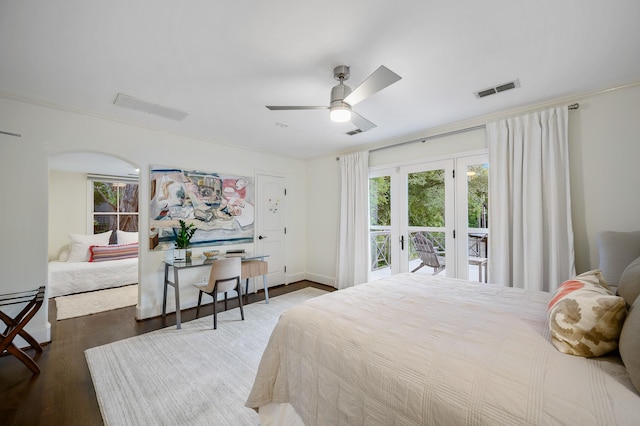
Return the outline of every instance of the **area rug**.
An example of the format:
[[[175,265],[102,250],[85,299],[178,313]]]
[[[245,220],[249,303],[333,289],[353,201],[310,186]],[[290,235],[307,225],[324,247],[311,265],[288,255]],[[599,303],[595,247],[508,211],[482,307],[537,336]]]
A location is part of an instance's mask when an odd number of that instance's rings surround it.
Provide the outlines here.
[[[213,330],[212,315],[182,324],[182,330],[176,330],[175,326],[87,350],[85,354],[94,385],[103,420],[106,425],[259,425],[258,413],[243,406],[252,386],[261,356],[281,313],[305,300],[327,293],[322,290],[309,287],[270,299],[270,303],[258,302],[244,306],[245,320],[241,322],[238,308],[219,313],[217,330]]]
[[[56,320],[61,320],[117,309],[137,304],[138,296],[138,284],[126,286],[72,295],[56,297],[55,300],[57,312]]]

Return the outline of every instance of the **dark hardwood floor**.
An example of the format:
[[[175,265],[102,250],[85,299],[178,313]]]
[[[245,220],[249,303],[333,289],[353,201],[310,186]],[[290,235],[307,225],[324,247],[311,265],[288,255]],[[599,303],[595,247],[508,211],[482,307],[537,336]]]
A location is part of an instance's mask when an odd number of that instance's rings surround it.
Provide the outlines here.
[[[34,376],[21,362],[11,355],[0,356],[0,425],[103,425],[91,378],[84,356],[84,350],[170,326],[175,324],[175,314],[139,321],[135,321],[135,306],[77,318],[56,321],[56,303],[52,300],[48,302],[52,341],[43,347],[44,351],[36,359],[42,373]],[[331,291],[335,288],[307,281],[300,282],[269,288],[269,296],[273,297],[311,286]],[[264,291],[248,295],[248,304],[264,300]],[[195,319],[195,308],[182,311],[182,322]],[[212,303],[201,309],[200,316],[211,315],[213,311]],[[219,302],[218,311],[224,310],[224,304]],[[236,307],[237,303],[229,302],[229,309]],[[29,350],[29,355],[33,356],[35,351]]]

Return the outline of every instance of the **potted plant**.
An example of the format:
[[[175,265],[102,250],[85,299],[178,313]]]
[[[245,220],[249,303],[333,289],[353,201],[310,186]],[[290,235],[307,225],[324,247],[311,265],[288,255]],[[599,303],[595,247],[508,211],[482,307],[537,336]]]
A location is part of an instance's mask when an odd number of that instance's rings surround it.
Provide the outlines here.
[[[187,225],[185,221],[179,219],[180,228],[176,235],[175,247],[174,254],[174,259],[181,261],[190,260],[190,252],[187,250],[189,246],[192,237],[197,229],[194,224],[191,223]]]

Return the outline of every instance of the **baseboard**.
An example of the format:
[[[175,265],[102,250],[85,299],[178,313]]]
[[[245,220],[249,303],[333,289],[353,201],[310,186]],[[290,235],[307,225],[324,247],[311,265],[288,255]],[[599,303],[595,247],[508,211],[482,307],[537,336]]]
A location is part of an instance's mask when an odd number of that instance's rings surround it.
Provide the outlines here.
[[[306,279],[306,274],[304,273],[294,273],[292,274],[287,274],[285,280],[286,278],[286,280],[285,284],[288,284],[304,280]]]
[[[27,325],[24,330],[30,334],[36,341],[40,343],[44,343],[51,342],[51,325],[48,321],[44,327],[30,327]],[[28,347],[31,345],[19,336],[19,335],[15,337],[13,342],[17,347],[22,348]]]
[[[305,275],[305,279],[321,284],[327,285],[329,286],[336,287],[335,284],[335,278],[331,277],[323,276],[324,275],[306,273]]]

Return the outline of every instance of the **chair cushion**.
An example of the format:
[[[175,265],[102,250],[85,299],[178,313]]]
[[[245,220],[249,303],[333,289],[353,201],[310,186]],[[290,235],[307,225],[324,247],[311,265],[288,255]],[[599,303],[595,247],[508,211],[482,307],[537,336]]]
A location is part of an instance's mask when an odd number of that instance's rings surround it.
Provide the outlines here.
[[[613,295],[602,277],[601,271],[596,270],[584,273],[563,283],[558,289],[549,304],[549,324],[551,332],[552,342],[559,351],[573,355],[588,357],[598,357],[616,349],[626,313],[626,306],[624,298]]]
[[[632,306],[640,293],[640,256],[627,266],[622,275],[618,284],[617,294],[625,299],[628,306]]]
[[[603,231],[597,234],[597,243],[599,255],[599,268],[602,272],[603,277],[610,286],[617,286],[621,276],[626,267],[635,259],[640,256],[640,231],[630,232]]]
[[[638,392],[640,392],[640,298],[637,298],[631,307],[624,323],[620,337],[619,346],[620,354],[631,380]]]

